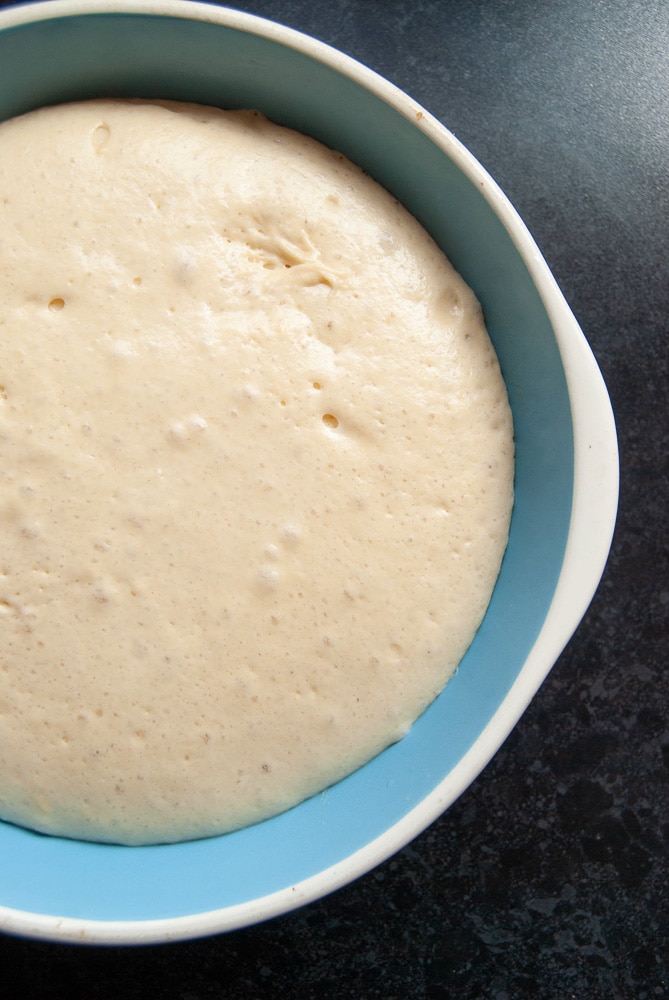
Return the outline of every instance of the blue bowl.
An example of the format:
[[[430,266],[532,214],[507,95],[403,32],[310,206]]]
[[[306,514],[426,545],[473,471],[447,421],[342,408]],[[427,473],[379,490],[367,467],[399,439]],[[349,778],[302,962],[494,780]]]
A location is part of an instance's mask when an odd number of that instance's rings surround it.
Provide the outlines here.
[[[604,383],[585,340],[527,230],[491,178],[451,134],[405,94],[343,54],[289,29],[235,11],[179,0],[163,2],[56,0],[0,11],[0,120],[46,104],[104,96],[176,99],[232,108],[250,107],[337,148],[388,188],[427,228],[480,299],[507,385],[516,432],[516,496],[508,548],[489,610],[456,675],[405,738],[345,780],[278,817],[226,836],[183,844],[143,847],[110,846],[49,837],[0,822],[0,929],[55,940],[134,943],[197,937],[254,923],[319,898],[374,867],[427,827],[470,783],[508,735],[577,626],[594,593],[608,555],[617,505],[618,468],[615,427]]]

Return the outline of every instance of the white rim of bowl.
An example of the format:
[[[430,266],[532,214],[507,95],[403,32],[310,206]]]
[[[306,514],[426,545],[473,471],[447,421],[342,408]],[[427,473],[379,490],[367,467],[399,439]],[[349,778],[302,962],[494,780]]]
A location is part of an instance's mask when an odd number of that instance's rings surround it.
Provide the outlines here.
[[[422,131],[475,183],[507,229],[536,285],[554,330],[566,376],[574,427],[574,489],[571,519],[561,573],[544,624],[512,688],[477,740],[442,782],[405,816],[372,842],[333,866],[297,884],[249,902],[180,917],[150,920],[106,921],[42,915],[0,906],[0,931],[49,940],[99,944],[147,944],[199,938],[259,923],[324,897],[365,874],[403,848],[430,825],[466,790],[506,740],[580,623],[596,591],[608,557],[616,519],[619,481],[618,450],[614,419],[606,387],[591,350],[532,236],[501,189],[474,157],[447,128],[399,88],[349,56],[301,32],[251,14],[190,0],[47,0],[0,10],[0,29],[74,15],[114,13],[173,17],[209,22],[264,37],[305,54],[348,77],[389,104]]]

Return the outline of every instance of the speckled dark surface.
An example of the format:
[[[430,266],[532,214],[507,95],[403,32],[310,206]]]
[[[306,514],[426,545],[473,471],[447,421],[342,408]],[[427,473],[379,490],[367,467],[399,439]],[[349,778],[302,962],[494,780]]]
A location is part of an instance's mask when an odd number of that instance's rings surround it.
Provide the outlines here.
[[[258,927],[202,941],[134,949],[84,948],[0,937],[1,995],[11,998],[173,998],[177,1000],[311,998],[507,1000],[556,998],[642,1000],[669,996],[669,684],[667,678],[667,622],[669,618],[667,424],[669,309],[669,7],[665,0],[329,0],[256,0],[242,8],[302,29],[350,53],[409,92],[468,145],[506,191],[531,229],[592,345],[609,387],[619,428],[622,479],[619,521],[608,569],[586,619],[513,734],[478,780],[441,819],[404,851],[369,875],[318,904]]]

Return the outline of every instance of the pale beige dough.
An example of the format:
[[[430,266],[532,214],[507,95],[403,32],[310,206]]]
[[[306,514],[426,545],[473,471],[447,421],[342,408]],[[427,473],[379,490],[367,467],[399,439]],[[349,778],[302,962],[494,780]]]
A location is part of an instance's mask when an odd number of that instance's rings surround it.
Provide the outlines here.
[[[251,113],[229,113],[191,106],[97,101],[41,110],[0,126],[0,815],[10,821],[69,836],[137,844],[214,835],[275,814],[349,773],[401,736],[443,687],[467,648],[485,612],[505,548],[512,501],[513,459],[512,424],[504,383],[475,298],[420,227],[385,191],[335,152]]]

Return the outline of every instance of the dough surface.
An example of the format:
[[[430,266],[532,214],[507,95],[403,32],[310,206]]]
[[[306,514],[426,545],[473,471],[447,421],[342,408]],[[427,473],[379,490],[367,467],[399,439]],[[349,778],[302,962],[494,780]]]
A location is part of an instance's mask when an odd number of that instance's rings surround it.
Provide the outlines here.
[[[95,101],[36,111],[0,126],[0,815],[6,820],[66,836],[134,844],[216,835],[275,814],[345,776],[399,738],[441,690],[471,642],[486,609],[506,544],[513,492],[513,424],[498,364],[474,297],[424,231],[391,196],[337,153],[253,114],[161,103]]]

